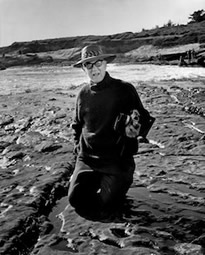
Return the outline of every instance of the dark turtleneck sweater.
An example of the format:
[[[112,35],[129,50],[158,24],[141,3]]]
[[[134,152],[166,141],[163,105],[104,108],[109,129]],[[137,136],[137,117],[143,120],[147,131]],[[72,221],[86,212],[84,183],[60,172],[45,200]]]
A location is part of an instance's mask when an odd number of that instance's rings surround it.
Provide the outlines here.
[[[147,129],[147,125],[149,125],[150,120],[150,116],[147,110],[145,110],[138,95],[134,86],[121,80],[112,78],[107,72],[104,78],[100,83],[94,85],[88,84],[83,87],[79,93],[76,102],[76,108],[74,121],[72,127],[74,130],[74,134],[75,146],[77,146],[79,150],[79,155],[84,157],[97,158],[105,160],[113,161],[120,158],[119,147],[118,149],[119,133],[114,130],[115,119],[118,117],[120,113],[129,114],[133,109],[137,109],[140,114],[140,125],[141,123],[140,135],[143,136],[143,132]],[[125,138],[128,140],[133,141],[133,138]],[[129,152],[129,147],[128,149],[128,156],[133,154]]]

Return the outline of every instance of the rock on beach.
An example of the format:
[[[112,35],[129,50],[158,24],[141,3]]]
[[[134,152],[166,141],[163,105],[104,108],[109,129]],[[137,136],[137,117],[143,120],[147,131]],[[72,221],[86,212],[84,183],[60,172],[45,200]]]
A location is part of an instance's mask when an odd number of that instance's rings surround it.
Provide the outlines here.
[[[73,208],[68,205],[66,196],[70,177],[72,173],[74,164],[72,132],[70,128],[74,106],[75,97],[79,88],[75,88],[65,93],[53,90],[40,92],[34,91],[23,93],[0,96],[0,130],[0,254],[4,255],[13,254],[51,255],[78,254],[128,254],[161,255],[204,254],[205,244],[205,149],[205,86],[192,86],[192,81],[187,81],[187,86],[183,87],[183,82],[174,81],[155,84],[134,84],[145,106],[157,119],[148,137],[149,143],[140,143],[139,153],[135,156],[136,167],[134,175],[134,181],[121,207],[106,219],[94,220],[84,218],[77,214]],[[58,228],[49,217],[51,212],[58,204],[63,199],[62,210],[55,215],[61,219]]]

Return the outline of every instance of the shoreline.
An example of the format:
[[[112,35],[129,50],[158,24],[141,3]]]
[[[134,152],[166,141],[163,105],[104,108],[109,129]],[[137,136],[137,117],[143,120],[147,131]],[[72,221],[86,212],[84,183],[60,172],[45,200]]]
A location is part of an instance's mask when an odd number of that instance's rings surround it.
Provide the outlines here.
[[[68,208],[63,213],[65,221],[64,228],[67,232],[61,233],[49,234],[53,226],[47,217],[58,200],[66,196],[68,182],[73,169],[74,161],[71,129],[68,127],[72,119],[75,98],[79,88],[75,88],[65,93],[57,90],[41,91],[32,91],[25,93],[6,95],[0,96],[1,114],[0,125],[1,148],[0,166],[1,170],[0,181],[1,190],[0,195],[2,203],[0,208],[1,244],[0,251],[2,255],[22,253],[23,254],[52,255],[56,254],[61,255],[65,254],[66,246],[62,245],[65,250],[53,249],[54,244],[66,240],[70,228],[74,231],[70,237],[77,246],[77,250],[90,252],[91,242],[95,243],[94,247],[100,254],[100,248],[105,249],[109,252],[128,252],[140,246],[142,250],[156,254],[170,254],[163,253],[163,249],[171,253],[177,250],[177,244],[188,243],[186,251],[196,248],[198,253],[204,248],[204,215],[205,177],[203,168],[205,151],[205,126],[204,122],[205,114],[205,87],[182,88],[176,84],[168,87],[169,82],[156,86],[148,83],[136,85],[136,87],[144,104],[157,119],[148,138],[164,145],[163,149],[154,144],[140,144],[140,149],[135,158],[138,167],[135,172],[134,183],[128,194],[128,201],[130,201],[130,207],[125,204],[120,215],[118,215],[125,224],[120,225],[120,231],[126,234],[126,224],[130,225],[130,236],[109,235],[111,223],[112,229],[119,229],[115,218],[108,224],[101,222],[91,222],[79,217],[72,209]],[[87,231],[89,225],[93,228],[96,238],[90,234],[82,236],[84,243],[84,249],[80,240],[80,232]],[[109,244],[109,240],[123,241],[125,246],[121,247],[114,246]],[[147,233],[150,244],[154,242],[159,246],[149,245],[143,236],[143,232],[138,231],[139,227]],[[160,199],[164,195],[168,201],[173,201],[173,206],[169,205],[169,214],[166,210],[166,202]],[[164,232],[159,239],[151,237],[152,232],[156,234],[159,230]],[[138,196],[138,191],[141,187],[149,193],[141,192],[145,195]],[[161,244],[162,240],[166,240],[167,248]],[[104,233],[105,239],[101,239],[100,232]],[[184,237],[177,234],[177,230],[181,231]],[[161,221],[157,213],[162,213]],[[198,225],[198,233],[193,231]],[[76,221],[75,229],[71,224]],[[178,220],[180,229],[175,224]],[[134,246],[134,239],[139,241]],[[151,226],[146,225],[152,220]],[[169,245],[168,236],[172,241]],[[149,196],[155,197],[153,201]],[[166,220],[171,226],[166,225]],[[181,223],[186,222],[186,227]],[[155,223],[159,224],[157,229]]]
[[[32,67],[15,67],[2,71],[2,75],[0,78],[1,87],[2,89],[0,95],[8,95],[22,93],[28,93],[42,91],[55,91],[57,88],[59,93],[69,93],[69,89],[75,90],[75,88],[80,87],[87,82],[81,69],[75,69],[69,66],[41,66],[37,65]],[[152,84],[155,86],[179,86],[188,87],[191,83],[190,87],[204,87],[205,83],[205,69],[201,68],[192,68],[173,66],[160,65],[160,66],[148,64],[120,64],[113,63],[115,64],[109,64],[108,70],[112,76],[121,79],[123,79],[134,84],[148,84],[146,85]],[[32,74],[32,80],[29,79]],[[35,74],[37,79],[35,81]]]

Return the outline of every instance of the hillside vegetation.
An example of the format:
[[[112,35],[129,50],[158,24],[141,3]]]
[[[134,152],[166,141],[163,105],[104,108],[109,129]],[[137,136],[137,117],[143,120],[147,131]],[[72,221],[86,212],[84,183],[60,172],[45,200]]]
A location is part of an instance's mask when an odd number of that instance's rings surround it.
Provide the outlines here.
[[[194,50],[198,53],[204,53],[203,45],[205,45],[205,20],[198,22],[192,22],[186,25],[176,25],[169,23],[163,26],[148,30],[143,29],[142,31],[137,33],[129,32],[115,34],[111,35],[101,36],[92,35],[61,38],[40,40],[25,42],[15,42],[9,46],[0,48],[0,55],[1,53],[0,63],[6,67],[16,65],[47,63],[49,62],[65,64],[71,64],[80,58],[80,51],[83,46],[92,43],[98,43],[106,47],[108,51],[117,54],[116,62],[120,61],[127,62],[133,62],[156,61],[163,57],[164,62],[179,60],[179,56],[185,56],[187,50]]]

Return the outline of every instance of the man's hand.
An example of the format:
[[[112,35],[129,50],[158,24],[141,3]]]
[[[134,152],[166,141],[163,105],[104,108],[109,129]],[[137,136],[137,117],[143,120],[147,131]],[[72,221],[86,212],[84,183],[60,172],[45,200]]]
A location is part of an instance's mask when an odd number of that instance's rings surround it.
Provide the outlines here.
[[[140,115],[138,111],[137,110],[133,110],[131,115],[129,116],[128,117],[126,122],[125,133],[127,137],[132,138],[137,138],[139,134],[141,126],[139,123],[139,117]]]

